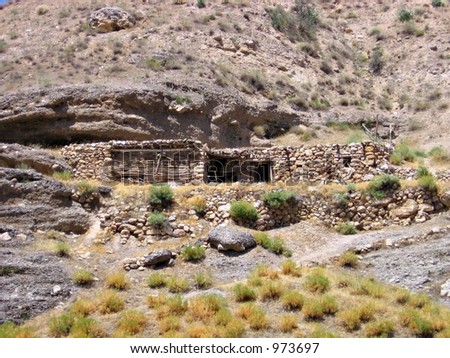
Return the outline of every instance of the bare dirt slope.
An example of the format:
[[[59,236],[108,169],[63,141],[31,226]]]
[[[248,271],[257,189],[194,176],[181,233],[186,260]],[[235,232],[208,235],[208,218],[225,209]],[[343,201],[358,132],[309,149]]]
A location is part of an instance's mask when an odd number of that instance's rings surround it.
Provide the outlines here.
[[[153,3],[122,1],[122,7],[138,19],[134,28],[100,34],[89,27],[87,19],[93,11],[110,3],[80,0],[76,2],[20,1],[0,9],[0,126],[1,132],[14,135],[0,139],[12,141],[65,141],[89,139],[130,138],[139,139],[161,137],[166,131],[172,137],[187,135],[218,145],[249,146],[254,130],[260,138],[272,138],[282,135],[298,124],[313,126],[330,120],[386,124],[378,129],[385,132],[390,124],[406,138],[428,147],[439,145],[447,146],[449,95],[449,6],[435,8],[426,0],[387,2],[319,1],[311,3],[314,9],[314,23],[306,26],[286,6],[281,24],[289,13],[291,30],[287,31],[270,16],[277,2],[265,5],[261,2],[237,1],[206,1],[206,8],[198,8],[195,1],[185,1],[181,6],[170,2]],[[409,11],[412,20],[402,22],[399,17],[400,10]],[[150,94],[136,102],[138,88]],[[298,142],[305,139],[294,137],[289,142]],[[19,127],[23,138],[13,132]]]

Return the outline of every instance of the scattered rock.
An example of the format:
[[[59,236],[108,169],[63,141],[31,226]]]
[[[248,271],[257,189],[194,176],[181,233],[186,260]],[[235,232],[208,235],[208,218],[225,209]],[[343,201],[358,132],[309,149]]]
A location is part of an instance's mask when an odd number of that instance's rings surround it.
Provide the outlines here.
[[[173,261],[176,256],[174,253],[166,249],[162,249],[160,250],[154,251],[150,253],[146,256],[145,257],[143,264],[146,268],[147,267],[158,265],[171,265]]]
[[[442,193],[440,197],[440,201],[448,208],[450,208],[450,190],[448,190],[443,193]]]
[[[417,213],[419,209],[418,205],[415,201],[411,199],[407,199],[403,205],[401,207],[391,210],[391,215],[392,217],[401,219],[414,218]]]
[[[136,23],[136,18],[124,10],[120,8],[116,7],[105,7],[94,12],[89,16],[88,21],[90,28],[98,29],[104,32],[118,31],[124,29],[133,27]]]
[[[233,251],[240,252],[244,251],[249,248],[256,246],[256,242],[253,236],[248,233],[231,226],[218,226],[209,232],[207,241],[212,247],[216,248],[220,251],[232,250]]]
[[[450,297],[450,279],[448,279],[445,283],[441,285],[440,295],[443,297]]]

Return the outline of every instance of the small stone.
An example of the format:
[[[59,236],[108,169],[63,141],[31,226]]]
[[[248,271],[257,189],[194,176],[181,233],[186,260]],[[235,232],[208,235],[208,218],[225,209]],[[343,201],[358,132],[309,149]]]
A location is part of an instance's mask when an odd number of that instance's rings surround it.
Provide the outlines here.
[[[6,232],[1,234],[0,235],[0,240],[4,241],[8,241],[12,240],[12,237],[8,234],[10,233]]]

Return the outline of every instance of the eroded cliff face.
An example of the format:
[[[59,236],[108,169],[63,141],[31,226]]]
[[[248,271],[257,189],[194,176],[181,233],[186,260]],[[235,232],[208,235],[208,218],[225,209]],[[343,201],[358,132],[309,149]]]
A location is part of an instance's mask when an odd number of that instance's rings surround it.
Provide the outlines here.
[[[195,139],[216,147],[239,147],[252,145],[254,139],[253,128],[258,125],[265,125],[269,138],[286,132],[293,126],[301,124],[309,125],[323,123],[333,118],[351,122],[362,122],[368,116],[364,111],[348,112],[344,115],[335,111],[329,111],[325,115],[318,112],[299,112],[287,107],[280,106],[270,101],[259,101],[251,102],[235,91],[204,83],[196,83],[189,87],[185,85],[166,82],[140,88],[76,86],[28,91],[0,97],[0,141],[22,143],[30,143],[63,144],[72,142],[109,140],[114,139],[142,140],[165,139]],[[381,119],[388,126],[390,122],[388,118]]]

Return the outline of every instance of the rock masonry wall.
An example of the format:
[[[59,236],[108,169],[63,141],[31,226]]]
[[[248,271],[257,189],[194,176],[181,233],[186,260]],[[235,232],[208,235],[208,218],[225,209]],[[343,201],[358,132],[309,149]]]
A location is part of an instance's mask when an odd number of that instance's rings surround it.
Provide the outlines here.
[[[242,163],[247,161],[260,162],[270,162],[272,174],[271,182],[321,182],[325,183],[350,181],[355,182],[367,180],[367,176],[379,174],[381,165],[386,164],[391,153],[391,147],[377,143],[358,143],[346,145],[325,145],[290,147],[219,149],[207,149],[199,141],[182,140],[139,141],[112,141],[107,143],[73,144],[63,148],[63,157],[72,166],[76,179],[95,179],[105,181],[152,182],[174,182],[199,184],[205,181],[205,168],[210,157],[218,157],[226,159],[236,159]]]

